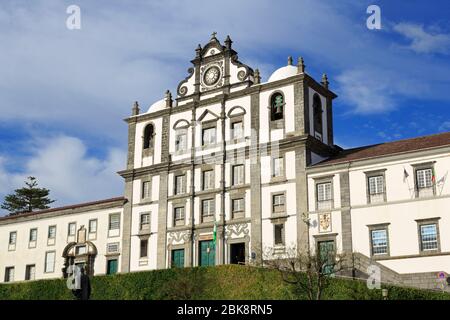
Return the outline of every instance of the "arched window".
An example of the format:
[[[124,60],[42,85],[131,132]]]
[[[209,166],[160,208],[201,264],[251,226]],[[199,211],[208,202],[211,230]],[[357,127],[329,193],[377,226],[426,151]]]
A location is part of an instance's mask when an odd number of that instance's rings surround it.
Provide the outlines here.
[[[148,149],[152,147],[153,145],[154,128],[152,124],[148,124],[145,128],[144,130],[144,134],[143,149]]]
[[[321,100],[318,94],[313,95],[313,108],[314,128],[314,132],[320,134],[320,138],[322,135],[323,130],[322,117],[322,111],[323,113]]]
[[[271,120],[273,121],[283,119],[284,110],[284,98],[282,94],[280,93],[276,93],[274,94],[273,94],[270,101],[271,101]]]

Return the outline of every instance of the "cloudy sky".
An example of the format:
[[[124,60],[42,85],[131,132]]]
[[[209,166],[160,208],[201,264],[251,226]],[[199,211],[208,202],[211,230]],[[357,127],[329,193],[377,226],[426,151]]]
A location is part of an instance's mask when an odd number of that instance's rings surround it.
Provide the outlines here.
[[[174,92],[179,81],[185,78],[198,43],[204,44],[209,40],[211,32],[216,31],[220,40],[230,35],[242,61],[261,70],[264,81],[277,68],[286,64],[287,56],[304,57],[308,73],[317,79],[325,72],[329,75],[330,87],[340,96],[334,101],[335,141],[345,148],[441,132],[450,130],[450,38],[450,1],[391,0],[387,1],[344,0],[336,1],[301,0],[285,1],[166,1],[91,1],[1,0],[0,8],[0,198],[22,185],[25,176],[36,175],[41,185],[51,189],[56,206],[123,195],[123,182],[115,172],[124,168],[127,132],[126,124],[121,120],[129,115],[133,101],[138,100],[143,110],[162,97],[166,88]],[[367,8],[372,3],[381,7],[382,30],[369,30],[366,26]],[[81,30],[70,30],[66,28],[67,7],[73,3],[81,8]]]

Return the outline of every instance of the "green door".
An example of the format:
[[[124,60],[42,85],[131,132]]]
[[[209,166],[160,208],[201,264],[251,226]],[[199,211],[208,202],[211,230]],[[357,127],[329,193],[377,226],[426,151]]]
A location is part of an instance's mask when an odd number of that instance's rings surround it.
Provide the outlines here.
[[[180,268],[184,267],[184,249],[178,249],[176,250],[172,250],[172,261],[171,266]]]
[[[211,239],[207,241],[201,241],[199,245],[199,249],[200,253],[199,258],[200,266],[214,266],[215,264],[215,248],[214,243]]]
[[[108,260],[107,265],[107,274],[113,274],[117,273],[118,262],[117,259],[111,259],[113,260]]]
[[[318,243],[319,249],[319,256],[321,260],[321,262],[323,266],[323,273],[326,274],[332,274],[333,272],[333,268],[335,256],[335,248],[334,241],[321,241]]]

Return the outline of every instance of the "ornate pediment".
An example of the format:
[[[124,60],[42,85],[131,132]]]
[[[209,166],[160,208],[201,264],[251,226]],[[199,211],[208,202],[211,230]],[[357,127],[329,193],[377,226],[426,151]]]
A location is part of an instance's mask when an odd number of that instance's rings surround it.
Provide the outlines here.
[[[231,87],[240,87],[244,88],[253,84],[253,69],[242,63],[238,59],[237,52],[232,49],[232,41],[228,35],[223,46],[216,37],[216,33],[213,33],[209,42],[203,48],[199,44],[196,50],[196,55],[195,59],[191,61],[194,67],[188,69],[189,76],[179,83],[177,90],[178,99],[186,97],[195,94],[200,94],[212,91],[216,91],[222,89],[227,90]]]

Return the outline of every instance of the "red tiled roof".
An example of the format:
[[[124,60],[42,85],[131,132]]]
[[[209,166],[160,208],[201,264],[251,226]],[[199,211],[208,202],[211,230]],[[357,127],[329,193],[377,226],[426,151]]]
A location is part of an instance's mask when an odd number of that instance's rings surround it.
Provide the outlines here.
[[[385,143],[367,146],[344,150],[335,156],[314,165],[317,166],[347,162],[373,158],[407,152],[446,146],[450,146],[450,132],[443,133],[408,139]]]
[[[59,207],[53,208],[37,211],[23,213],[10,216],[0,217],[0,221],[2,220],[11,219],[19,217],[25,217],[40,214],[58,211],[68,210],[95,205],[107,203],[119,201],[125,201],[125,197],[121,196],[123,197],[118,197],[101,200],[91,202],[87,202],[78,204]]]

